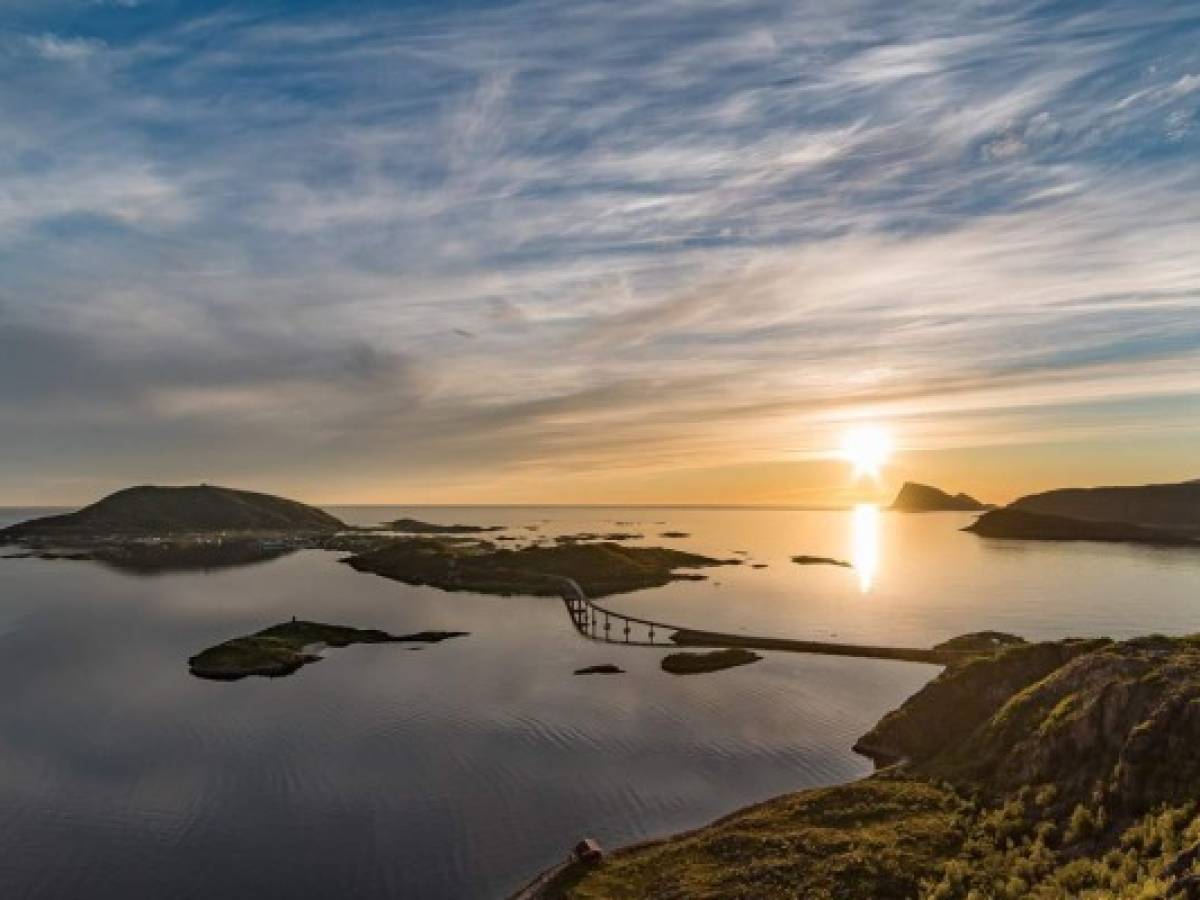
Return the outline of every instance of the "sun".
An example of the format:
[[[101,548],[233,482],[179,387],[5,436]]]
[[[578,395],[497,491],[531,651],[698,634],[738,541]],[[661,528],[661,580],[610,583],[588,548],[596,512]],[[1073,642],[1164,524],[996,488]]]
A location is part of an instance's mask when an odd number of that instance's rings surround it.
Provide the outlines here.
[[[892,442],[890,435],[885,429],[877,426],[858,426],[846,432],[842,440],[842,458],[853,465],[855,480],[866,476],[878,481],[883,466],[891,456]]]

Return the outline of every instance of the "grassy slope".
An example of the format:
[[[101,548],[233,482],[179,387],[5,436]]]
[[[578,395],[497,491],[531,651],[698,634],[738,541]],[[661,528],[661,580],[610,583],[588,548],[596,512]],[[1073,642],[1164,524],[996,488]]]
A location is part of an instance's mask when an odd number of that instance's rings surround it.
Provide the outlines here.
[[[1200,815],[1200,639],[1148,638],[1130,642],[1063,642],[1007,648],[988,659],[950,668],[865,737],[882,755],[909,755],[910,763],[862,782],[779,798],[677,838],[616,853],[597,869],[571,872],[550,895],[575,898],[668,897],[965,898],[1200,897]]]

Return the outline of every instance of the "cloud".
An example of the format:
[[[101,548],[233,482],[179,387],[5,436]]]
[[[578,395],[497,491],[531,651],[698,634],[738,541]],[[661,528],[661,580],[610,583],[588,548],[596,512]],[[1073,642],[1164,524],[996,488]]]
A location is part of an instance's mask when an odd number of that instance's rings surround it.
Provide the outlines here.
[[[99,39],[80,37],[65,37],[53,34],[44,34],[29,39],[29,44],[38,55],[47,60],[72,63],[84,61],[104,51],[106,47],[105,43]]]
[[[0,467],[0,491],[45,468],[154,466],[184,476],[201,452],[224,453],[240,474],[286,467],[299,480],[342,469],[394,486],[473,482],[478,473],[656,470],[819,456],[847,418],[885,414],[931,447],[1051,439],[1050,411],[1070,407],[1073,435],[1105,433],[1104,398],[1167,403],[1195,395],[1196,308],[1200,300],[1193,102],[1198,84],[1187,7],[1166,4],[1134,22],[1118,2],[1077,11],[1043,6],[918,3],[903,17],[876,0],[839,7],[771,0],[613,4],[525,0],[464,15],[433,7],[278,15],[237,11],[196,18],[161,8],[136,35],[112,25],[112,10],[40,19],[25,38],[0,44],[0,404],[13,440]],[[1167,415],[1137,427],[1177,427]]]

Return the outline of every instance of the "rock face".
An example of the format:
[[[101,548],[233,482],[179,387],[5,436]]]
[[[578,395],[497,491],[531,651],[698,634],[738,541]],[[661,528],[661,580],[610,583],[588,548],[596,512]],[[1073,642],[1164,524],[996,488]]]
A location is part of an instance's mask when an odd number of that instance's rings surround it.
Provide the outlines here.
[[[889,713],[854,745],[854,749],[879,764],[889,764],[902,760],[920,762],[932,759],[945,749],[957,746],[993,716],[1016,694],[1045,677],[1076,656],[1105,645],[1104,641],[1064,642],[1014,645],[997,654],[980,656],[946,668],[941,674],[897,709]]]
[[[989,509],[989,506],[964,493],[952,495],[932,486],[911,482],[905,482],[890,508],[897,511],[916,512],[939,511],[979,511]]]
[[[1179,802],[1197,795],[1200,784],[1200,756],[1193,751],[1200,743],[1200,637],[1177,638],[1149,637],[1117,643],[1106,640],[1073,640],[1022,645],[951,667],[862,737],[857,748],[878,760],[908,759],[910,771],[1002,796],[1028,785],[1054,785],[1064,804],[1102,799],[1110,814],[1136,815],[1160,802]]]
[[[1169,546],[1200,546],[1200,542],[1182,532],[1124,522],[1087,520],[1031,512],[1013,507],[989,511],[963,530],[985,537],[1011,539],[1069,541],[1133,542]]]
[[[1011,508],[1033,513],[1104,522],[1123,522],[1158,528],[1191,530],[1200,533],[1200,480],[1176,484],[1060,489],[1023,497],[1011,504]]]
[[[236,532],[333,532],[347,527],[341,521],[319,509],[291,500],[266,494],[206,485],[179,487],[140,486],[118,491],[75,513],[33,519],[0,532],[0,538],[18,539],[31,536],[95,537],[113,535],[161,535],[187,533]]]

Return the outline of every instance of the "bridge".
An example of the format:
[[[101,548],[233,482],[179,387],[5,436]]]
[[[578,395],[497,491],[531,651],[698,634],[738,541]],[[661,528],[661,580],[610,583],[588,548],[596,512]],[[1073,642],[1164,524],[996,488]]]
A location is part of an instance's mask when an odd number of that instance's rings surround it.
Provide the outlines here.
[[[865,658],[890,659],[939,665],[946,665],[972,655],[964,652],[917,648],[850,644],[749,635],[699,630],[621,613],[607,608],[589,599],[577,581],[567,577],[550,576],[562,586],[561,595],[576,631],[586,639],[607,643],[647,647],[740,648]]]

